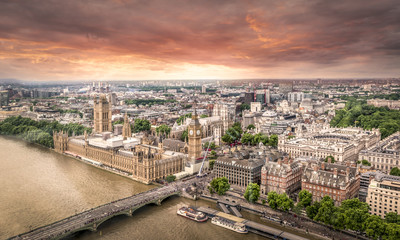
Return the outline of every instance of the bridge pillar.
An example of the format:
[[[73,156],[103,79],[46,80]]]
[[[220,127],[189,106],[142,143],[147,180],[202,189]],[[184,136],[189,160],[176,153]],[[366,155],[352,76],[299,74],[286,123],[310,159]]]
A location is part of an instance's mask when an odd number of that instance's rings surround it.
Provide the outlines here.
[[[97,223],[93,223],[92,227],[92,231],[95,232],[97,231]]]
[[[159,207],[160,206],[162,201],[162,199],[158,199],[156,203]]]
[[[133,210],[131,209],[129,209],[128,214],[130,216],[134,215],[133,214]]]

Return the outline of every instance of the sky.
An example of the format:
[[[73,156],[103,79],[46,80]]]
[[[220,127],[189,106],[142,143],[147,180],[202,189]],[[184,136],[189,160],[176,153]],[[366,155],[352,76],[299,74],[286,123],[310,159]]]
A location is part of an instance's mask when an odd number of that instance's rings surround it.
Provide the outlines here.
[[[162,0],[158,1],[146,0],[88,0],[84,1],[72,0],[0,0],[0,79],[17,79],[31,81],[132,80],[157,79],[202,79],[281,78],[285,79],[306,78],[349,78],[400,77],[400,5],[398,0],[334,0],[274,1],[264,0],[250,1],[220,0]]]

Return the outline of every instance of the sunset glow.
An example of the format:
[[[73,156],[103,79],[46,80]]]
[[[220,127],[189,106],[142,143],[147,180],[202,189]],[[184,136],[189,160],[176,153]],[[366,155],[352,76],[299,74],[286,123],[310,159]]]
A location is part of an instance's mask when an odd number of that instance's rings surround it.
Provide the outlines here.
[[[227,79],[250,78],[335,78],[358,77],[400,77],[400,8],[396,1],[253,1],[138,1],[118,0],[74,1],[17,1],[0,2],[0,79],[40,80],[123,80],[150,79]]]

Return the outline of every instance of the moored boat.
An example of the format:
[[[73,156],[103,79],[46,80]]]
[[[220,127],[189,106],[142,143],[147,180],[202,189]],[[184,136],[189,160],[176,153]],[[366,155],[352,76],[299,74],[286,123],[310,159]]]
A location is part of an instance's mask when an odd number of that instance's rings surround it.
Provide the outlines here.
[[[223,227],[239,233],[248,233],[248,231],[245,225],[245,224],[237,222],[232,221],[227,219],[216,216],[211,219],[211,223],[215,224],[215,225]]]
[[[202,212],[198,211],[195,210],[195,209],[188,207],[180,207],[182,208],[178,209],[177,214],[181,216],[185,217],[198,222],[202,222],[207,221],[208,217],[207,215]]]

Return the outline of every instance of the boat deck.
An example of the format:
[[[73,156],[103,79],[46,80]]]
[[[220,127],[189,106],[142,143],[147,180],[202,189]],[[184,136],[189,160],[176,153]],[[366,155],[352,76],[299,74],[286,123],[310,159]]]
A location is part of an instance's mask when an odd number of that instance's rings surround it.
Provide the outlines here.
[[[289,233],[284,231],[268,226],[255,222],[228,214],[210,208],[202,207],[198,207],[197,210],[207,214],[212,217],[214,216],[218,216],[233,221],[245,224],[248,230],[251,232],[267,237],[272,237],[277,239],[298,240],[306,240],[308,239],[291,233]]]

